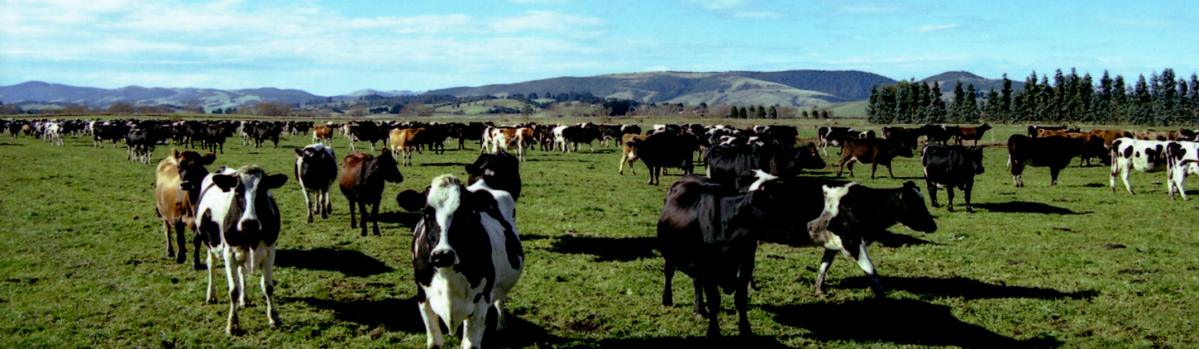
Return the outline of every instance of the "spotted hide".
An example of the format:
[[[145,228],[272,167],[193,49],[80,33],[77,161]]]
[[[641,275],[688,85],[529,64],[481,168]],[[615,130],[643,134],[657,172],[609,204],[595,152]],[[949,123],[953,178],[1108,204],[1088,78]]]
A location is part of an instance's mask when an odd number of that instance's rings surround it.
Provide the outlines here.
[[[1134,170],[1146,173],[1167,171],[1167,161],[1166,150],[1171,142],[1163,141],[1157,141],[1139,140],[1131,138],[1118,138],[1112,142],[1111,159],[1111,170],[1109,180],[1110,192],[1115,193],[1117,175],[1121,178],[1129,194],[1134,194],[1129,181],[1130,173]]]
[[[329,195],[331,186],[338,176],[338,170],[335,153],[333,149],[322,144],[318,143],[296,150],[296,160],[295,169],[297,181],[303,192],[307,208],[307,222],[312,223],[314,219],[314,214],[318,214],[327,219],[332,207]],[[315,200],[315,209],[313,204]]]

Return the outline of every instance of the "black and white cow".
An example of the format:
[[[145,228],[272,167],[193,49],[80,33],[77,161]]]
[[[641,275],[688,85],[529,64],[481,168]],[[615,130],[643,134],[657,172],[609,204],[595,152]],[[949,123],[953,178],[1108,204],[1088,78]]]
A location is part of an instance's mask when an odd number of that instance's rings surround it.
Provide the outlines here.
[[[827,149],[828,146],[840,146],[842,141],[847,138],[852,138],[849,136],[852,128],[846,127],[830,127],[820,126],[817,130],[819,144],[821,152],[824,156],[828,156]]]
[[[508,192],[492,189],[482,180],[466,188],[453,175],[443,175],[433,179],[429,189],[421,221],[415,226],[412,258],[417,289],[416,299],[426,328],[428,348],[440,348],[445,343],[439,323],[444,323],[452,334],[464,323],[462,345],[463,349],[480,347],[486,327],[485,322],[489,307],[495,306],[498,316],[497,329],[503,329],[505,324],[504,304],[508,293],[518,280],[524,267],[524,256],[514,221],[515,202]]]
[[[1132,170],[1148,173],[1160,172],[1168,170],[1167,149],[1172,141],[1161,141],[1139,140],[1131,138],[1118,138],[1112,142],[1111,153],[1111,170],[1109,179],[1110,191],[1115,192],[1117,175],[1121,178],[1129,194],[1135,194],[1131,188],[1129,177]],[[1168,188],[1171,185],[1171,174],[1167,173]]]
[[[953,197],[954,188],[961,189],[964,193],[967,212],[973,212],[970,201],[975,175],[984,174],[982,147],[967,148],[959,145],[949,146],[931,143],[926,145],[922,153],[921,162],[923,167],[932,207],[939,207],[936,191],[939,188],[946,189],[948,198],[947,210],[953,212]]]
[[[295,167],[297,181],[302,189],[307,207],[307,222],[312,223],[314,219],[314,214],[320,214],[322,218],[328,218],[332,206],[329,195],[331,185],[338,179],[338,167],[334,150],[321,143],[317,143],[296,149],[296,162]],[[315,211],[313,204],[315,200]]]
[[[808,231],[813,242],[824,246],[825,250],[815,285],[817,294],[823,294],[823,284],[829,268],[839,251],[854,260],[870,279],[875,293],[882,296],[883,290],[877,278],[875,269],[867,253],[867,246],[881,232],[898,222],[914,230],[929,233],[936,231],[937,225],[925,206],[923,198],[915,184],[909,181],[900,188],[890,189],[869,188],[853,183],[837,187],[823,186],[825,208],[818,218],[808,223]]]
[[[519,171],[519,159],[503,150],[499,150],[495,153],[488,153],[480,154],[474,163],[466,165],[465,169],[469,176],[468,183],[473,184],[481,180],[486,182],[488,186],[494,189],[506,191],[511,195],[514,201],[519,199],[522,187],[522,183]]]
[[[807,147],[793,148],[784,148],[775,144],[757,145],[717,145],[708,150],[706,160],[707,176],[717,182],[735,187],[743,190],[756,180],[754,170],[761,170],[772,175],[782,177],[792,177],[798,175],[804,169],[823,169],[826,164],[816,151],[815,145],[810,143]]]
[[[274,330],[277,326],[277,311],[274,305],[272,271],[276,253],[276,243],[281,230],[279,210],[269,190],[280,187],[287,181],[287,176],[282,174],[268,175],[258,165],[249,165],[235,171],[227,168],[223,168],[205,178],[197,207],[197,234],[207,242],[209,252],[207,260],[209,269],[206,303],[215,304],[217,300],[214,291],[213,279],[215,274],[214,261],[218,256],[224,261],[228,284],[230,309],[226,331],[230,336],[239,330],[238,308],[246,306],[246,279],[254,269],[261,269],[261,286],[265,297],[268,325]]]
[[[1184,200],[1190,200],[1186,197],[1185,186],[1185,178],[1189,175],[1199,175],[1199,143],[1187,141],[1176,141],[1170,143],[1167,147],[1167,155],[1170,177],[1168,181],[1168,190],[1171,198],[1173,201],[1176,192],[1180,194]]]

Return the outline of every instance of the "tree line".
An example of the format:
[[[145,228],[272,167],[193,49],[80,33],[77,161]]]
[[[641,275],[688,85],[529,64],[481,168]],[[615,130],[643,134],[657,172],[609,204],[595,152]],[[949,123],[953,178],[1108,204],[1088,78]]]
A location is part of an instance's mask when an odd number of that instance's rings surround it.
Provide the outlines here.
[[[1113,78],[1106,70],[1096,83],[1089,73],[1079,76],[1074,68],[1066,75],[1058,68],[1050,81],[1049,75],[1038,76],[1034,70],[1026,79],[1022,90],[1014,91],[1010,80],[1005,73],[1001,89],[978,92],[971,83],[964,88],[960,80],[956,83],[952,98],[943,98],[939,84],[900,80],[897,84],[872,87],[866,110],[869,122],[882,124],[1003,123],[1013,124],[1032,123],[1065,124],[1071,123],[1164,126],[1189,125],[1199,124],[1199,79],[1193,72],[1188,80],[1177,76],[1172,68],[1166,68],[1160,74],[1154,71],[1148,79],[1142,74],[1131,85],[1119,74]]]

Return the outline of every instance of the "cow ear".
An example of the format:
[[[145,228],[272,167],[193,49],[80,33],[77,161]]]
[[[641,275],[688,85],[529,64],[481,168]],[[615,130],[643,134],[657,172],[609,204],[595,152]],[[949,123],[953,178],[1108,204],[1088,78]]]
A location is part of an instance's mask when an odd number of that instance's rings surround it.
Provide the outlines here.
[[[213,183],[223,191],[228,192],[234,188],[239,184],[240,180],[239,174],[235,173],[230,173],[228,174],[214,174],[212,177]]]
[[[271,189],[278,188],[284,185],[288,180],[288,176],[284,174],[278,174],[274,175],[265,176],[262,180],[261,185],[267,189]]]
[[[467,164],[465,167],[466,172],[469,174],[474,175],[478,175],[480,172],[480,168],[477,166],[473,164]]]
[[[216,158],[216,154],[209,152],[202,156],[199,162],[202,165],[208,165],[212,164],[215,160]]]
[[[178,159],[179,155],[179,150],[178,152],[177,148],[172,148],[172,156],[174,159]]]
[[[410,212],[416,212],[421,210],[427,203],[426,193],[419,193],[410,189],[402,192],[397,195],[396,200],[399,206],[403,209]]]
[[[299,158],[303,157],[303,150],[299,148],[295,148],[296,157]]]

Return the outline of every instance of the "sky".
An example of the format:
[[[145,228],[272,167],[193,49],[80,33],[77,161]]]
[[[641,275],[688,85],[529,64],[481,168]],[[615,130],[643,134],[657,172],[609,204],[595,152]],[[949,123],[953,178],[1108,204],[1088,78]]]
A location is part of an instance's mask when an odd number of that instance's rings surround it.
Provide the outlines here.
[[[324,96],[347,94],[362,89],[423,91],[442,88],[510,83],[558,77],[657,71],[776,71],[806,69],[867,71],[895,79],[921,79],[947,71],[967,71],[992,79],[1006,74],[1014,80],[1074,68],[1097,78],[1105,71],[1130,78],[1172,68],[1179,77],[1190,77],[1199,61],[1199,26],[1194,25],[1199,1],[923,1],[587,0],[299,1],[180,0],[0,0],[0,86],[36,81],[105,88],[132,86],[234,89],[269,87],[298,89]]]

